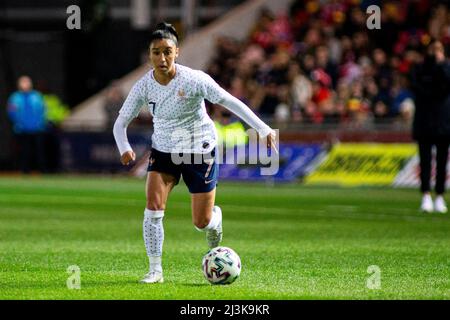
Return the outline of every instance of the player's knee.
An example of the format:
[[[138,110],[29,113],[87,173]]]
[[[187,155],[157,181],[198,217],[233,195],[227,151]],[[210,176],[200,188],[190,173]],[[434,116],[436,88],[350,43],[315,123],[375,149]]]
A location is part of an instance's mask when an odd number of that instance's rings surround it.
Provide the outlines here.
[[[205,228],[208,225],[209,221],[208,222],[207,218],[202,217],[204,218],[193,218],[193,223],[197,228],[201,229]]]
[[[158,211],[161,210],[165,210],[165,204],[160,201],[147,201],[146,208],[150,210]]]

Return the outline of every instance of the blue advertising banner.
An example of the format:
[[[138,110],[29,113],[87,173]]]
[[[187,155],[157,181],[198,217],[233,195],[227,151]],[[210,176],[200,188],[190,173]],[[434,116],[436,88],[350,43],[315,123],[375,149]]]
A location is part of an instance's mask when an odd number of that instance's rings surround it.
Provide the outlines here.
[[[327,150],[320,144],[288,144],[280,143],[279,148],[279,157],[272,154],[267,157],[258,157],[258,148],[252,148],[247,145],[231,148],[222,153],[219,150],[219,179],[233,181],[253,181],[288,182],[300,180],[315,168],[318,161]],[[151,131],[135,133],[129,131],[128,138],[136,154],[136,165],[132,168],[121,165],[118,151],[112,134],[99,132],[65,132],[61,138],[61,160],[62,170],[66,172],[82,172],[103,173],[126,172],[139,176],[146,176],[146,171],[151,141]]]
[[[279,158],[278,167],[276,168],[274,163],[270,163],[262,165],[261,163],[253,164],[248,160],[253,157],[256,158],[257,150],[249,150],[248,146],[235,147],[226,151],[222,158],[222,164],[220,165],[219,176],[220,180],[235,180],[258,181],[289,182],[300,179],[308,173],[314,168],[317,161],[324,152],[326,152],[324,147],[320,144],[287,144],[281,143],[279,146]],[[268,175],[262,174],[261,168],[270,168],[277,169],[276,173]],[[226,158],[230,158],[230,153],[237,158],[238,161],[227,161]],[[270,161],[275,162],[274,157]]]
[[[128,171],[130,168],[123,166],[120,162],[120,156],[112,133],[94,132],[65,132],[61,138],[61,163],[63,171],[70,172],[93,172],[102,173],[124,171]],[[128,132],[128,138],[138,159],[145,155],[150,149],[151,132],[140,132],[138,133]]]

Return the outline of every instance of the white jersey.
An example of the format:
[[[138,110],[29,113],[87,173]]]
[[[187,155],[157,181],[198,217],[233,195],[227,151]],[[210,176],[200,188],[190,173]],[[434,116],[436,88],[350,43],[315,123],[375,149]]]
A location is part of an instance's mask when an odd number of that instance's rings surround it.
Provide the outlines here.
[[[222,88],[207,74],[199,70],[194,70],[176,63],[176,76],[166,85],[162,85],[156,81],[153,75],[153,69],[144,75],[132,88],[119,113],[125,124],[125,128],[139,113],[144,105],[153,116],[154,131],[152,137],[152,147],[162,152],[173,153],[208,153],[216,146],[217,135],[214,123],[206,112],[204,98],[214,104],[221,104],[225,107],[239,116],[258,131],[262,136],[266,136],[272,130],[266,125],[245,105]],[[114,134],[121,154],[130,149],[126,136],[122,138],[118,131],[115,127]]]

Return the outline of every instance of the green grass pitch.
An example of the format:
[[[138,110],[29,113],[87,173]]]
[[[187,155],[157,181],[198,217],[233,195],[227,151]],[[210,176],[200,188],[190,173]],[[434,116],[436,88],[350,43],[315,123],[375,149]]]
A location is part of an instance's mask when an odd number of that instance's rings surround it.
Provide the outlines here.
[[[234,284],[226,286],[212,286],[202,277],[201,260],[207,249],[205,235],[195,230],[191,222],[189,193],[182,182],[172,192],[166,210],[163,264],[165,283],[153,285],[138,284],[138,280],[146,273],[148,263],[142,238],[142,222],[145,203],[144,179],[89,176],[85,177],[57,176],[53,177],[0,177],[0,299],[283,299],[450,299],[450,215],[418,213],[420,197],[417,190],[374,188],[307,187],[300,185],[278,185],[274,187],[254,184],[221,183],[218,189],[217,202],[224,212],[224,239],[222,245],[231,247],[240,255],[243,266],[241,276]],[[68,290],[66,283],[68,277],[67,268],[73,265],[80,267],[81,290]],[[378,275],[367,272],[370,265],[377,265],[380,272],[380,289],[369,289],[366,283]]]

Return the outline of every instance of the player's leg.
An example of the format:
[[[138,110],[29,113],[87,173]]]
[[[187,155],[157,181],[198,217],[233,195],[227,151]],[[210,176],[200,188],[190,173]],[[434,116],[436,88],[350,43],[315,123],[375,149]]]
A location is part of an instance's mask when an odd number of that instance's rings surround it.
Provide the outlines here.
[[[433,203],[430,192],[431,191],[430,184],[431,169],[432,155],[432,146],[433,146],[430,142],[426,141],[419,141],[418,144],[419,148],[420,166],[420,171],[421,189],[422,195],[421,210],[428,213],[433,211]]]
[[[449,143],[448,141],[443,141],[436,144],[436,186],[435,184],[436,197],[434,206],[435,211],[442,213],[446,213],[448,210],[443,196],[445,192],[445,188],[447,173],[447,167]]]
[[[183,178],[191,193],[192,205],[192,220],[197,230],[205,232],[208,246],[212,248],[218,246],[222,239],[222,212],[220,208],[214,205],[218,173],[218,166],[215,155],[215,150],[212,150],[210,154],[203,155],[201,163],[183,164],[182,169]]]
[[[143,234],[147,255],[149,259],[149,272],[141,282],[148,283],[163,282],[162,271],[162,253],[164,237],[163,218],[167,200],[171,191],[177,182],[175,178],[169,174],[152,171],[147,174],[146,193],[147,201],[144,213],[143,230]]]
[[[171,162],[170,154],[157,151],[158,150],[152,149],[149,163],[146,187],[146,206],[144,214],[143,229],[143,235],[147,254],[149,258],[149,272],[141,282],[150,283],[163,282],[162,271],[162,252],[164,237],[163,218],[167,200],[170,193],[174,186],[178,183],[181,173],[178,167]]]
[[[209,247],[212,248],[217,247],[220,243],[222,239],[222,213],[220,208],[214,205],[215,201],[215,196],[216,188],[206,193],[192,193],[191,197],[192,201],[192,217],[193,223],[197,230],[204,232],[206,232],[206,237]]]

